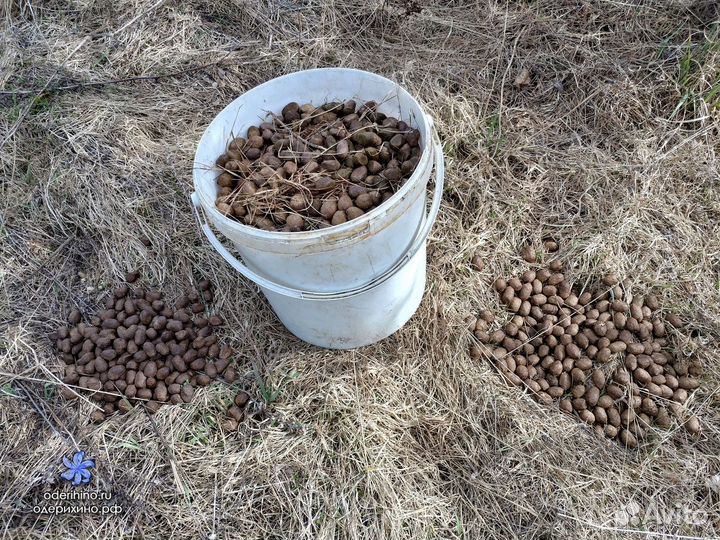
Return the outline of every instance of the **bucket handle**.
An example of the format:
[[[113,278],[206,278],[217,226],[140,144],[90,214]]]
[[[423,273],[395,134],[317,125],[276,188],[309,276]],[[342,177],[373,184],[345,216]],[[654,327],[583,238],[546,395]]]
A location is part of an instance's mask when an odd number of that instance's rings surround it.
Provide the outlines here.
[[[340,292],[313,292],[300,290],[276,283],[260,275],[249,268],[229,252],[213,232],[206,219],[197,193],[193,192],[190,197],[196,220],[198,225],[217,252],[238,272],[261,287],[284,296],[307,300],[334,300],[352,297],[373,289],[391,278],[409,259],[413,257],[422,246],[426,240],[439,212],[444,185],[444,155],[436,132],[434,136],[435,142],[434,147],[436,175],[432,204],[424,222],[418,230],[414,239],[400,258],[387,270],[366,284]]]

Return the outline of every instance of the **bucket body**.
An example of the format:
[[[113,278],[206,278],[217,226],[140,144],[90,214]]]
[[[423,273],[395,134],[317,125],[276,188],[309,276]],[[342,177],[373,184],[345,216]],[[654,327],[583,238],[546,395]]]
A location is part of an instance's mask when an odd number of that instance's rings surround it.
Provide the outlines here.
[[[310,343],[329,348],[351,348],[373,343],[395,332],[411,317],[420,303],[425,284],[425,238],[418,244],[418,233],[432,225],[426,217],[426,189],[438,151],[433,152],[432,122],[412,96],[394,82],[374,74],[351,69],[327,68],[298,72],[277,78],[252,89],[228,105],[213,121],[203,135],[195,155],[193,200],[223,236],[231,241],[244,263],[239,262],[213,240],[213,246],[236,268],[258,284],[281,321],[293,334]],[[218,170],[213,164],[234,136],[243,136],[248,128],[265,120],[268,112],[279,114],[283,106],[292,101],[317,105],[330,101],[345,101],[353,98],[360,103],[372,100],[380,104],[377,110],[404,120],[420,131],[423,152],[415,172],[388,201],[359,218],[326,229],[298,232],[269,232],[244,225],[221,214],[215,207]],[[204,226],[206,235],[212,235],[211,228]]]
[[[354,348],[376,342],[390,335],[402,327],[414,314],[422,299],[426,282],[426,251],[424,246],[398,271],[384,283],[372,290],[349,297],[323,301],[297,299],[261,288],[278,317],[291,332],[302,340],[322,347],[340,349]]]

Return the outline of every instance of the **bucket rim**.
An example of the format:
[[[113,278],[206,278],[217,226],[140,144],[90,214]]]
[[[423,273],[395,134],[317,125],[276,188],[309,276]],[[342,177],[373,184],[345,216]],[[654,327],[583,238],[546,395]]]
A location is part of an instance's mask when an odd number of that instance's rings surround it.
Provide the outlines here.
[[[225,107],[213,118],[204,131],[197,146],[193,163],[193,182],[195,191],[203,203],[204,209],[211,217],[212,221],[258,239],[280,241],[325,241],[335,238],[348,238],[367,229],[372,221],[388,212],[393,205],[407,195],[424,174],[425,169],[432,171],[433,163],[432,138],[433,122],[431,117],[410,92],[397,82],[376,73],[352,68],[328,67],[295,71],[269,80],[246,91],[238,96]],[[198,164],[198,153],[214,122],[227,110],[246,95],[281,80],[291,78],[301,73],[318,73],[320,72],[340,74],[341,73],[353,72],[371,76],[397,88],[405,93],[420,113],[426,134],[424,138],[421,158],[413,173],[405,182],[390,198],[368,213],[339,225],[334,225],[327,228],[293,232],[268,231],[247,225],[223,215],[200,187],[198,171],[208,168]]]

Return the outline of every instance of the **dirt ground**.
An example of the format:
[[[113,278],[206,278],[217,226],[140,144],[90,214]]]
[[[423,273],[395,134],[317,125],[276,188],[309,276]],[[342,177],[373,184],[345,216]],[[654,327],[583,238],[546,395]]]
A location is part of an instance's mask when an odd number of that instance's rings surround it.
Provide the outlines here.
[[[0,283],[0,537],[5,538],[409,539],[717,537],[720,533],[720,414],[718,351],[720,340],[720,41],[717,2],[511,1],[245,1],[3,1],[0,55]],[[446,151],[447,183],[440,215],[429,242],[427,291],[421,307],[405,328],[377,345],[346,352],[321,350],[298,341],[282,327],[257,289],[236,275],[199,236],[188,205],[195,144],[214,115],[242,92],[280,74],[322,66],[349,66],[384,74],[408,88],[433,115]],[[706,374],[687,406],[702,422],[702,435],[692,439],[684,429],[654,430],[634,452],[599,437],[577,421],[505,384],[488,362],[471,360],[465,318],[485,308],[506,316],[490,286],[495,277],[525,270],[519,247],[554,236],[575,280],[591,281],[612,270],[636,293],[655,291],[665,310],[678,313],[690,324],[670,337],[678,353],[702,359]],[[208,276],[219,287],[214,308],[229,321],[222,337],[236,348],[241,385],[267,404],[273,417],[226,434],[218,426],[234,390],[220,383],[203,389],[191,405],[162,408],[153,418],[139,411],[96,425],[90,422],[91,403],[62,399],[55,376],[61,367],[48,336],[75,306],[91,312],[127,270],[141,268],[144,280],[175,296]],[[113,493],[122,510],[116,515],[37,515],[32,502],[58,480],[62,457],[74,453],[75,443],[94,457],[96,488]],[[485,260],[481,273],[469,265],[475,252]]]

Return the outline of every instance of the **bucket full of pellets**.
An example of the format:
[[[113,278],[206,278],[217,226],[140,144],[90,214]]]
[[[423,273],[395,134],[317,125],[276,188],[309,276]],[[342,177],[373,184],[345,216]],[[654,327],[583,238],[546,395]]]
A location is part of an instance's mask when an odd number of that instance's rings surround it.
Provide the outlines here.
[[[200,227],[218,253],[241,274],[258,285],[283,324],[298,337],[315,345],[331,348],[351,348],[377,342],[401,328],[415,312],[424,294],[426,275],[426,241],[439,209],[443,187],[444,164],[442,151],[430,117],[406,90],[386,78],[360,70],[328,68],[297,72],[274,79],[252,89],[232,102],[213,120],[202,137],[195,156],[193,205]],[[239,258],[227,249],[210,226],[210,222],[234,248]],[[427,210],[426,191],[434,172],[433,200]]]

